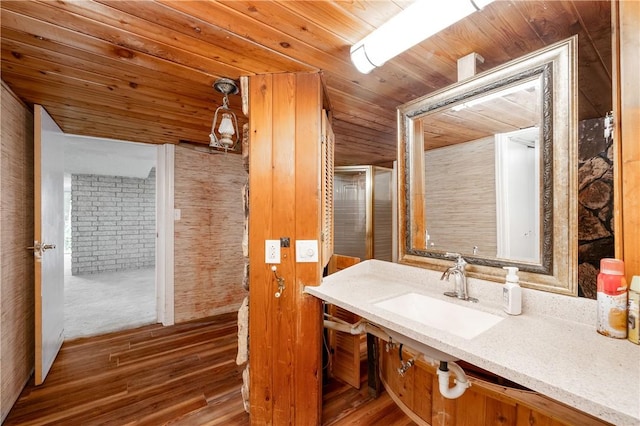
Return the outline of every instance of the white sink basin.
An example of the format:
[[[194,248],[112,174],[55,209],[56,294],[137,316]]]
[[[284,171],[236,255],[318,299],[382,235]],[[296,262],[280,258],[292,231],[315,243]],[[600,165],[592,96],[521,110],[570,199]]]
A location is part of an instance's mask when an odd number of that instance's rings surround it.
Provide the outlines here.
[[[489,329],[505,318],[503,317],[445,301],[416,293],[409,293],[375,303],[376,306],[406,318],[446,332],[451,333],[463,338],[470,339]]]

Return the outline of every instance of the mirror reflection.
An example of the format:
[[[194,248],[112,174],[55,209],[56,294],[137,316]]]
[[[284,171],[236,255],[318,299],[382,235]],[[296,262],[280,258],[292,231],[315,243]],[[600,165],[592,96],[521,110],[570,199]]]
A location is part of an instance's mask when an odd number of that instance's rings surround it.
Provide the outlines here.
[[[541,226],[539,218],[541,191],[540,187],[542,104],[541,78],[537,77],[469,99],[428,114],[420,118],[424,132],[424,183],[425,239],[423,249],[536,263],[540,263]],[[452,210],[451,205],[460,207]]]
[[[398,107],[399,131],[399,231],[401,236],[398,253],[398,262],[441,269],[451,263],[445,254],[453,252],[462,254],[469,264],[467,270],[470,276],[499,281],[504,280],[503,266],[517,266],[520,270],[521,283],[528,287],[575,295],[577,287],[576,217],[577,205],[576,149],[577,131],[576,72],[575,36],[524,57],[405,104]]]

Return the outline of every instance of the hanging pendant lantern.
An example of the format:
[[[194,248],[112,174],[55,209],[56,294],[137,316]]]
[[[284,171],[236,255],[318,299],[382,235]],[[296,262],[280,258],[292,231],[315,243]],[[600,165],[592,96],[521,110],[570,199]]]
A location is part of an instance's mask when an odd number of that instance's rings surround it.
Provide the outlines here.
[[[228,94],[237,94],[239,91],[235,81],[227,78],[222,78],[217,80],[213,85],[214,89],[223,95],[223,104],[216,109],[211,129],[209,147],[233,151],[237,150],[239,135],[236,115],[229,109]]]

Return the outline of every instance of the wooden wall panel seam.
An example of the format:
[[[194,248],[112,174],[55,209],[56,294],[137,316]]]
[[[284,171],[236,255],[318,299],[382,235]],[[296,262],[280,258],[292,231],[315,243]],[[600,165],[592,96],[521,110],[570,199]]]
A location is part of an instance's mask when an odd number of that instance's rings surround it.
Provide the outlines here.
[[[264,240],[270,237],[271,232],[273,196],[272,179],[272,81],[273,75],[260,75],[251,77],[249,81],[250,100],[249,117],[250,127],[249,218],[250,288],[249,307],[249,346],[251,423],[255,425],[271,424],[273,418],[271,373],[273,369],[273,349],[270,337],[272,333],[272,320],[273,298],[269,297],[271,273],[264,264]]]

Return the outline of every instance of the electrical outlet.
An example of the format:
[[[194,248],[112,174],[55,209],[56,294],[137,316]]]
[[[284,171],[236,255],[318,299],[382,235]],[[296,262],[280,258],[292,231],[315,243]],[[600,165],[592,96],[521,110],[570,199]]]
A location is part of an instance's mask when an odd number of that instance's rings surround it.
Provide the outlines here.
[[[280,240],[265,240],[265,263],[270,264],[280,264]]]

